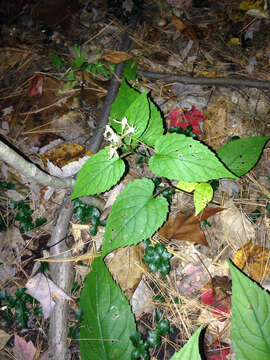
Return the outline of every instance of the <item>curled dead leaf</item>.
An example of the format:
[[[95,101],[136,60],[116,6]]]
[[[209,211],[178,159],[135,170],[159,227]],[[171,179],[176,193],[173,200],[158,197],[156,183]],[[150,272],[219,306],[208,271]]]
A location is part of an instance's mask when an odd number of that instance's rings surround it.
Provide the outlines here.
[[[102,54],[101,58],[104,60],[108,61],[110,63],[114,64],[118,64],[120,63],[128,60],[131,59],[132,56],[125,52],[112,50],[107,52],[106,52]]]

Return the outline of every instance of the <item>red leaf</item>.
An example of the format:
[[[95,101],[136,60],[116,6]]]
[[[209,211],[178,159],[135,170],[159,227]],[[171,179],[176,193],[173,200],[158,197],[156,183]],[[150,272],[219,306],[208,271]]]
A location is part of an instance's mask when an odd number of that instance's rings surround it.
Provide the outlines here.
[[[40,96],[42,95],[43,81],[43,77],[41,74],[37,74],[36,76],[30,79],[29,84],[29,96]]]
[[[169,124],[170,127],[180,127],[184,129],[185,130],[186,129],[188,125],[192,125],[192,130],[195,134],[199,136],[200,134],[199,122],[204,120],[204,116],[203,116],[202,112],[195,108],[195,106],[191,106],[193,107],[188,111],[184,111],[184,110],[180,108],[176,108],[172,110],[168,116]]]

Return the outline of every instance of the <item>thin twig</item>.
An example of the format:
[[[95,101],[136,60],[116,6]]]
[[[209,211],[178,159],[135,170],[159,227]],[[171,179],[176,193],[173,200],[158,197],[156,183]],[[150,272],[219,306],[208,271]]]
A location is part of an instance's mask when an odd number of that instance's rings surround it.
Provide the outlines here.
[[[237,78],[219,77],[215,78],[193,77],[187,76],[168,73],[160,73],[145,71],[138,71],[138,74],[152,80],[163,80],[167,82],[178,82],[186,84],[207,85],[216,85],[228,87],[245,87],[266,89],[270,89],[270,81],[239,77]]]

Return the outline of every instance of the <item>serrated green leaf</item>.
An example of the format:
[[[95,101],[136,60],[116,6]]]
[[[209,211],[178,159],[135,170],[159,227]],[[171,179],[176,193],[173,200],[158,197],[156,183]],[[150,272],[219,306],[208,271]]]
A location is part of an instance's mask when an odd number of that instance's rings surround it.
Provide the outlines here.
[[[202,325],[200,328],[196,330],[196,331],[189,340],[180,351],[176,353],[172,356],[170,360],[201,360],[201,358],[199,350],[199,337],[202,329]]]
[[[233,346],[235,352],[238,360],[252,360],[256,359],[265,360],[270,360],[270,297],[269,293],[254,282],[245,275],[229,262],[232,279],[232,315],[231,334]]]
[[[85,286],[80,297],[80,306],[83,312],[80,334],[80,353],[82,360],[105,360],[112,359],[123,360],[130,359],[131,353],[134,348],[129,337],[136,329],[134,318],[129,304],[122,291],[112,278],[101,257],[95,259],[92,265],[92,270],[88,275],[85,282]]]
[[[62,61],[59,55],[57,54],[53,54],[52,57],[53,64],[55,65],[58,71],[60,71],[62,63]]]
[[[266,143],[269,139],[269,137],[259,136],[253,136],[255,137],[242,138],[232,141],[218,149],[217,154],[226,166],[234,173],[238,176],[242,176],[251,170],[255,166]]]
[[[71,199],[74,199],[81,196],[93,195],[107,191],[109,189],[119,181],[125,170],[125,164],[122,159],[118,158],[116,155],[109,159],[110,155],[110,149],[106,148],[91,156],[88,160],[82,167],[78,174]]]
[[[103,256],[117,248],[135,244],[150,237],[163,223],[166,219],[168,208],[168,201],[163,197],[155,198],[153,197],[154,183],[149,179],[144,178],[135,180],[129,183],[123,191],[118,196],[112,207],[110,214],[108,218],[105,233],[105,238],[103,246]]]
[[[225,167],[208,147],[197,141],[191,138],[181,134],[177,134],[173,133],[162,136],[155,142],[155,150],[156,154],[151,157],[149,162],[149,166],[152,172],[160,176],[166,177],[170,179],[179,180],[187,182],[201,182],[225,177],[230,178],[235,178],[236,176],[229,171]]]
[[[124,71],[123,72],[122,79],[125,78],[128,80],[130,80],[135,81],[137,76],[137,65],[132,58],[125,63]]]
[[[160,111],[150,98],[148,96],[148,99],[150,107],[150,119],[147,128],[140,138],[140,140],[150,146],[153,146],[160,136],[162,136],[164,132],[163,123]]]
[[[144,93],[140,93],[140,94],[135,101],[133,101],[124,114],[124,117],[126,117],[129,125],[134,127],[135,129],[135,133],[131,135],[136,138],[139,138],[143,133],[147,127],[148,126],[149,116],[149,106],[147,94],[145,91]]]
[[[194,194],[193,197],[195,208],[195,216],[197,216],[206,206],[212,199],[213,197],[213,189],[211,185],[207,183],[199,183],[195,188]]]
[[[140,96],[140,93],[131,87],[128,83],[125,78],[122,81],[121,86],[119,90],[116,98],[112,105],[110,115],[110,124],[116,132],[121,133],[122,128],[121,124],[116,123],[113,119],[120,121],[125,117],[125,113],[130,105]]]

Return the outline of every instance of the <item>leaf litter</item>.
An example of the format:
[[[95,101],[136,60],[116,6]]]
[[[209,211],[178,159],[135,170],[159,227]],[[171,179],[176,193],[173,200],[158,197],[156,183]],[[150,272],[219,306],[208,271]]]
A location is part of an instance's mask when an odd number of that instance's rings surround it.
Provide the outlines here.
[[[61,168],[72,161],[74,149],[80,149],[76,162],[87,153],[84,145],[91,134],[108,87],[107,79],[78,73],[78,78],[86,83],[86,88],[79,88],[79,81],[66,90],[62,79],[42,73],[43,69],[51,73],[53,67],[48,56],[48,40],[51,53],[63,54],[63,61],[68,66],[69,49],[74,45],[74,39],[80,39],[88,56],[92,56],[93,51],[102,51],[101,57],[115,63],[131,54],[141,69],[160,72],[176,72],[177,68],[190,74],[196,68],[197,76],[225,76],[229,74],[253,75],[258,78],[265,78],[265,65],[269,59],[269,49],[267,35],[269,26],[265,20],[256,20],[250,14],[253,10],[243,2],[229,10],[221,4],[209,5],[208,9],[196,7],[190,2],[170,1],[164,2],[157,8],[150,0],[145,8],[144,21],[134,36],[136,45],[132,49],[129,55],[117,53],[115,49],[121,33],[117,21],[109,22],[106,9],[102,2],[92,9],[78,6],[74,12],[82,22],[97,37],[89,42],[89,32],[84,33],[79,26],[69,27],[70,19],[75,21],[68,6],[62,7],[68,21],[58,24],[53,7],[43,8],[38,6],[14,25],[4,23],[2,31],[6,40],[1,52],[1,80],[4,91],[1,99],[2,129],[6,137],[32,160],[45,169],[48,161]],[[169,219],[155,236],[153,241],[166,241],[167,250],[172,254],[170,276],[164,279],[160,275],[148,272],[131,250],[125,261],[125,267],[121,266],[123,250],[119,250],[120,260],[115,257],[115,277],[126,274],[123,289],[127,288],[132,302],[137,290],[143,289],[137,300],[147,293],[144,301],[136,311],[138,325],[144,333],[146,328],[153,328],[153,309],[158,307],[173,324],[175,333],[172,337],[166,337],[158,350],[154,350],[152,355],[159,359],[167,359],[184,344],[200,324],[208,324],[207,345],[207,358],[214,360],[226,358],[231,347],[228,320],[220,321],[216,315],[220,295],[213,284],[217,277],[228,279],[228,269],[223,262],[226,257],[232,257],[241,269],[246,269],[251,277],[264,284],[269,276],[268,265],[269,245],[269,214],[266,210],[270,168],[269,148],[267,145],[262,157],[252,172],[252,180],[247,175],[232,184],[225,183],[215,192],[211,205],[206,211],[214,212],[220,208],[224,210],[205,218],[195,216],[191,195],[181,192],[172,197],[172,208],[175,218]],[[145,88],[151,89],[153,98],[161,101],[166,123],[170,125],[170,114],[176,109],[182,109],[185,118],[178,116],[178,125],[184,120],[186,125],[194,125],[194,133],[215,150],[236,136],[249,136],[270,134],[265,116],[269,111],[269,94],[253,89],[212,88],[194,85],[155,83],[143,79]],[[1,234],[1,269],[9,269],[8,277],[1,276],[1,290],[7,289],[13,296],[16,289],[24,287],[31,273],[34,258],[40,258],[46,246],[57,207],[63,196],[61,190],[55,191],[49,201],[45,196],[47,187],[38,185],[36,190],[15,171],[2,165],[2,179],[16,183],[16,190],[1,191],[1,214],[7,224],[12,223],[7,205],[8,199],[29,200],[33,214],[46,214],[48,223],[39,229],[24,233],[18,228],[18,223]],[[13,324],[8,333],[16,332],[14,354],[29,350],[33,355],[38,345],[37,341],[38,327],[32,326],[35,333],[33,347],[28,346],[30,335],[24,340],[18,341],[24,330]],[[52,38],[48,39],[45,31],[33,34],[32,25],[33,20],[36,24],[47,22],[55,30]],[[50,153],[41,151],[53,141],[69,144],[72,148],[54,148]],[[130,171],[138,177],[147,170],[139,168],[135,160],[130,162]],[[262,216],[253,225],[248,218],[259,206]],[[133,269],[131,264],[136,265],[136,282],[129,282],[128,274]],[[162,295],[165,301],[159,304],[153,300],[155,295]],[[194,25],[186,21],[181,12],[182,6]],[[207,304],[202,304],[201,297],[205,289],[208,297]],[[6,11],[16,16],[16,10],[11,3]],[[201,117],[192,123],[192,110]],[[225,34],[221,44],[216,34]],[[233,26],[226,21],[228,10]],[[229,291],[220,282],[220,291]],[[31,10],[30,2],[26,1],[25,9]],[[16,229],[16,235],[9,236],[11,229]],[[212,226],[200,224],[204,219]],[[257,13],[263,13],[264,9],[256,8]],[[221,19],[217,29],[216,18]],[[180,300],[179,305],[175,302],[176,297]],[[248,17],[242,21],[243,13]],[[11,342],[5,348],[11,349]],[[94,256],[92,251],[87,258]],[[223,304],[223,310],[229,308]]]

